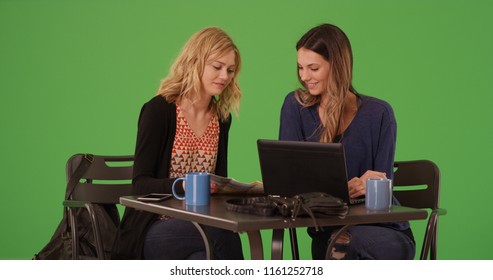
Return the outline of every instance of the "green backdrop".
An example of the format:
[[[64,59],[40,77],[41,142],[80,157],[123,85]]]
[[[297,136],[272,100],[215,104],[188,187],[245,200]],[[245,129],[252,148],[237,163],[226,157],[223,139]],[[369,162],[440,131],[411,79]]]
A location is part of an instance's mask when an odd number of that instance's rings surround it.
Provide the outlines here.
[[[133,154],[138,114],[142,104],[154,95],[161,78],[166,75],[171,62],[190,35],[206,26],[218,26],[226,30],[239,45],[244,65],[239,81],[244,94],[239,118],[234,119],[230,137],[229,175],[243,181],[260,180],[256,141],[260,138],[277,138],[280,106],[286,94],[297,87],[295,43],[306,30],[323,22],[333,23],[345,30],[354,47],[354,84],[360,92],[386,100],[393,106],[398,123],[398,138],[396,160],[428,159],[435,161],[442,170],[441,205],[449,211],[439,222],[439,259],[493,259],[492,224],[490,202],[493,192],[490,179],[492,102],[489,82],[493,73],[492,3],[486,0],[347,1],[317,0],[292,1],[284,0],[132,1],[0,0],[0,101],[1,146],[0,259],[29,259],[47,243],[61,218],[65,181],[65,162],[73,153],[86,152],[111,155]],[[304,230],[299,230],[302,259],[310,258],[309,239]],[[418,240],[422,237],[423,223],[412,223]],[[242,235],[246,251],[248,245],[246,236]]]

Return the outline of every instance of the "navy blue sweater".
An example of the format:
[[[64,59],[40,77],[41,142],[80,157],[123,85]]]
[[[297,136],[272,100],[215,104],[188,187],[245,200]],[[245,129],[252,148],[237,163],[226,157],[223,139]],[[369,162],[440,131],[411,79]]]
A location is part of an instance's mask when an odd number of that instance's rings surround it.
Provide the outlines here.
[[[339,135],[339,140],[344,146],[347,168],[348,179],[356,177],[361,177],[367,170],[371,170],[385,172],[388,178],[393,179],[393,167],[396,139],[396,131],[397,127],[393,111],[390,105],[386,102],[373,97],[357,94],[359,104],[357,112],[354,118],[348,127],[340,137]],[[318,112],[318,105],[308,107],[304,107],[297,101],[293,91],[286,96],[281,112],[279,139],[284,140],[319,142],[321,133],[320,118]],[[409,229],[409,223],[389,223],[384,225],[399,230],[405,230]],[[394,197],[394,205],[399,203]]]

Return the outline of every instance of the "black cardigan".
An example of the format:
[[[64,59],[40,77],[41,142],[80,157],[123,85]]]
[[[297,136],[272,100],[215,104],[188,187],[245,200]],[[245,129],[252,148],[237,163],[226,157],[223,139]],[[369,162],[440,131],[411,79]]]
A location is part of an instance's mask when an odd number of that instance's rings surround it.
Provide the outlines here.
[[[168,178],[173,144],[176,130],[176,104],[168,103],[163,97],[158,95],[153,98],[142,107],[139,118],[133,173],[133,181],[134,195],[154,192],[161,193],[171,193],[171,188],[174,178]],[[132,208],[126,208],[112,251],[112,259],[141,259],[144,240],[149,227],[155,219],[156,215],[148,212],[138,211]],[[227,177],[227,157],[228,137],[231,120],[231,115],[228,120],[220,121],[220,131],[218,149],[215,174]]]

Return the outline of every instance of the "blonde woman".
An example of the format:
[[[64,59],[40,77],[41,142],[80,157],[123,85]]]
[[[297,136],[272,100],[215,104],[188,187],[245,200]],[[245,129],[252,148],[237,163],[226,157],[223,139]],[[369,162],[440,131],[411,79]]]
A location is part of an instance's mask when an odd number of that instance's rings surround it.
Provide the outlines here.
[[[357,93],[352,84],[352,52],[349,40],[341,29],[331,24],[323,24],[313,28],[303,35],[296,45],[297,53],[298,78],[303,87],[289,94],[286,98],[282,107],[279,139],[286,140],[322,142],[339,142],[343,144],[346,156],[349,193],[351,198],[365,197],[366,178],[392,178],[396,138],[396,122],[392,108],[386,101]],[[413,259],[416,245],[408,222],[359,226],[353,226],[336,241],[336,249],[331,253],[331,257],[337,259]],[[328,227],[318,233],[312,228],[307,230],[312,239],[312,255],[315,260],[325,258],[325,251],[335,227]],[[394,204],[399,203],[394,198]]]
[[[176,178],[190,172],[207,172],[227,176],[227,156],[228,134],[231,123],[230,110],[237,113],[241,96],[241,92],[237,80],[241,65],[240,53],[233,41],[222,29],[211,27],[195,33],[185,45],[160,86],[157,95],[143,106],[139,116],[135,156],[133,185],[137,193],[171,193],[171,186]],[[127,208],[120,229],[117,241],[114,248],[113,257],[128,259],[140,258],[149,259],[205,259],[205,246],[199,233],[192,223],[171,217],[155,215]],[[238,234],[225,230],[209,227],[207,232],[213,243],[212,250],[216,259],[243,259],[241,244]]]

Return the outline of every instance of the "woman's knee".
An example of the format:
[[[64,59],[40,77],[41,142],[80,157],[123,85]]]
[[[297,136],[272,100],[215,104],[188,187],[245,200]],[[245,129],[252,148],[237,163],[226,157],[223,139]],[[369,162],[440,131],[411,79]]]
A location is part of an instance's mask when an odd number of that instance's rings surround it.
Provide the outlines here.
[[[414,244],[405,233],[389,228],[374,226],[359,226],[349,230],[351,236],[347,252],[352,258],[361,259],[381,259],[385,260],[398,259],[412,259],[414,256],[415,248]]]

